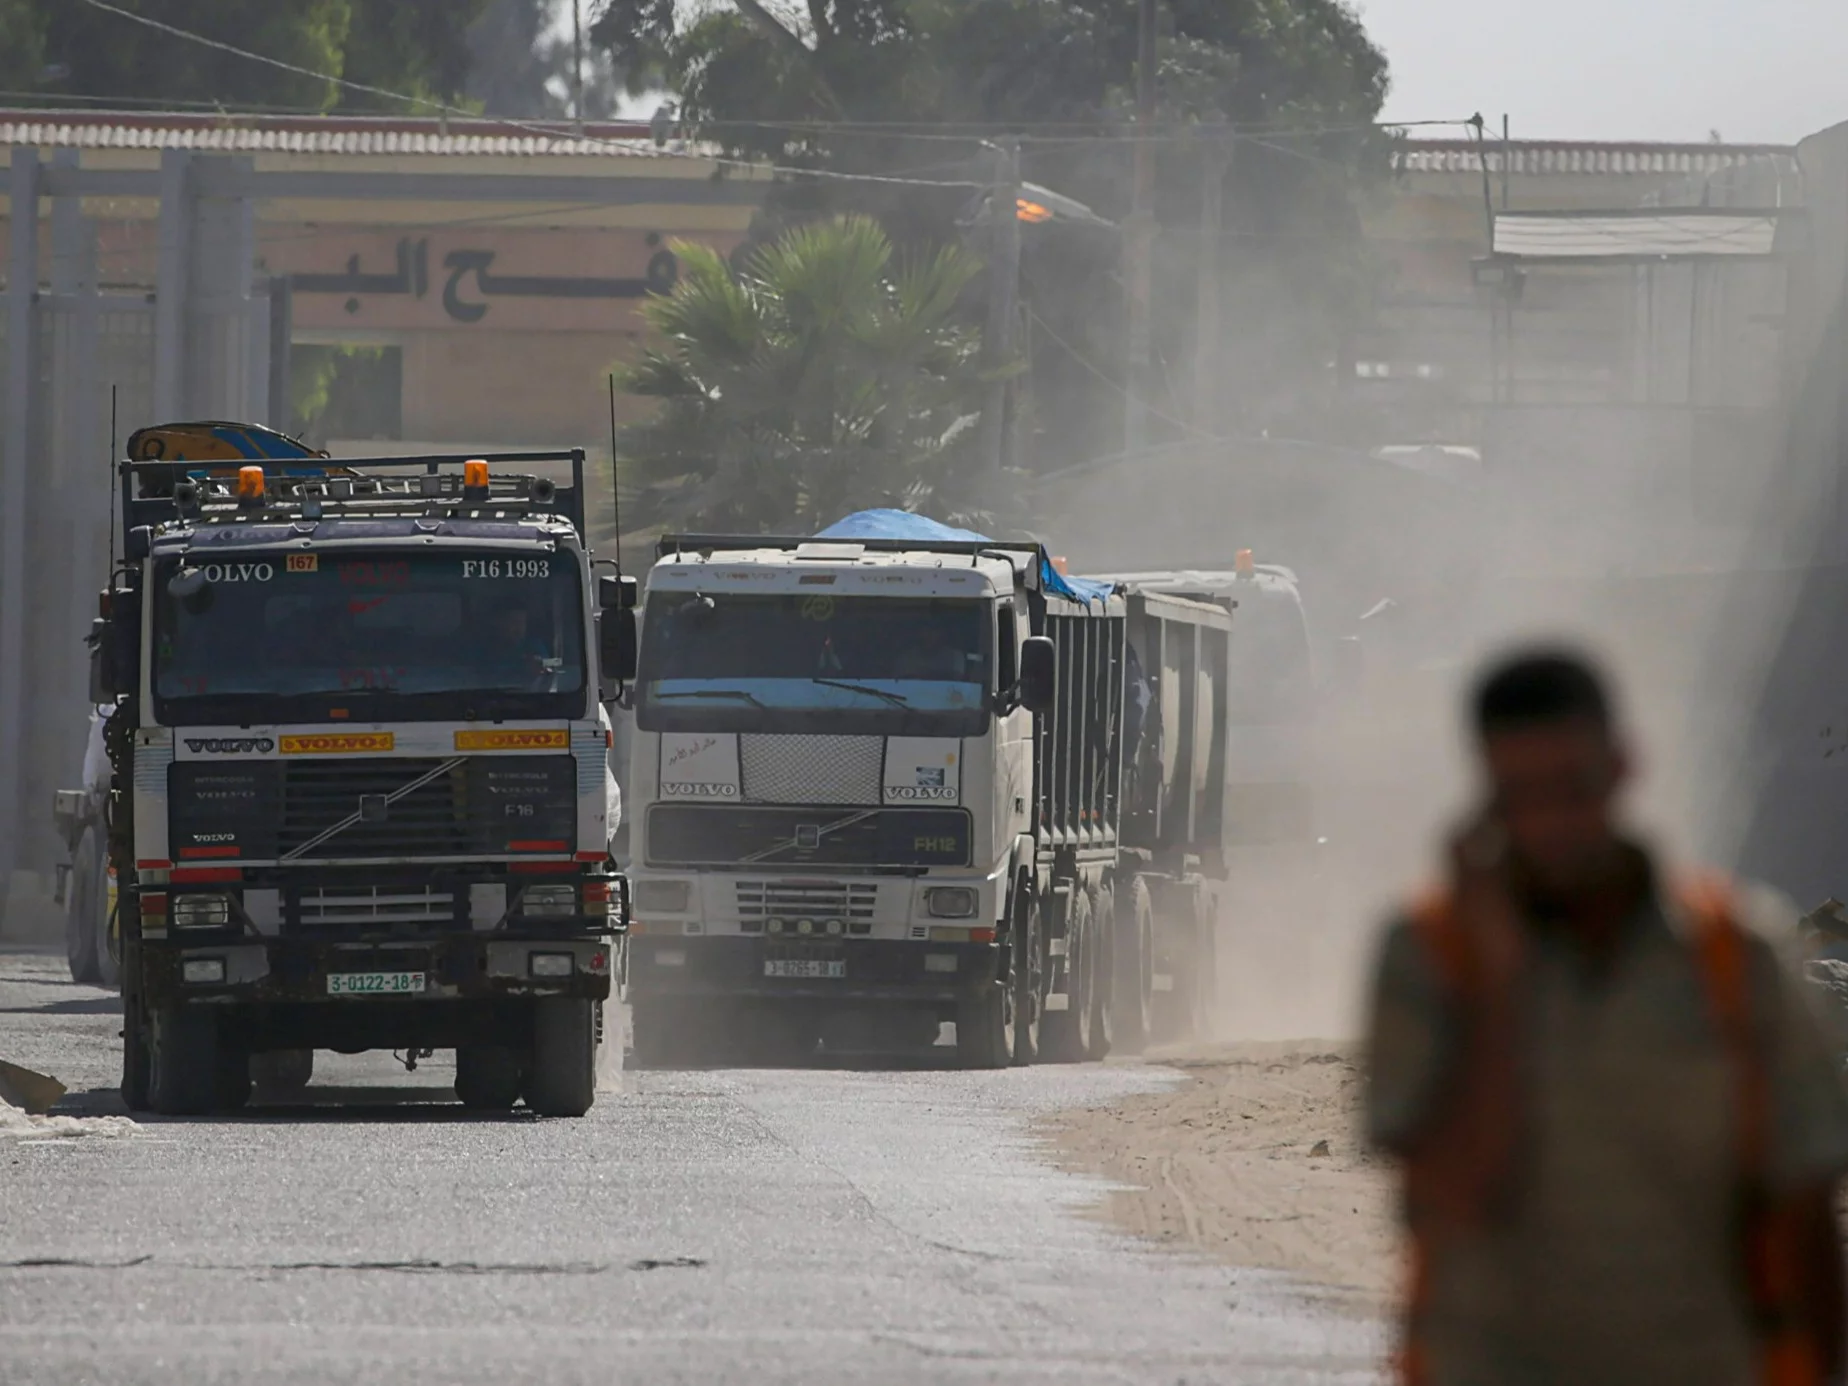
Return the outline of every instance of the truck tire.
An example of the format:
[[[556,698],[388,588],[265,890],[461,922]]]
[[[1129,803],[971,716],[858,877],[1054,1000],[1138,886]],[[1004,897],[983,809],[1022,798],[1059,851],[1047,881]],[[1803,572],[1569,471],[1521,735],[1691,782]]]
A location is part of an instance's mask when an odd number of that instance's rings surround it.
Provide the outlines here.
[[[523,1079],[521,1056],[506,1046],[482,1045],[458,1048],[456,1052],[456,1075],[454,1085],[457,1096],[466,1108],[483,1111],[505,1111],[511,1109],[520,1096]]]
[[[1115,917],[1114,889],[1104,885],[1092,896],[1091,907],[1093,941],[1091,951],[1093,962],[1092,1014],[1086,1058],[1100,1062],[1111,1052],[1114,1044],[1114,1005],[1111,964],[1115,948]]]
[[[1080,1063],[1090,1058],[1095,1005],[1097,935],[1091,896],[1080,882],[1073,883],[1065,926],[1065,975],[1067,1010],[1046,1013],[1042,1031],[1042,1054],[1049,1062]]]
[[[1014,992],[1010,982],[996,982],[977,998],[963,1002],[959,1007],[955,1024],[957,1059],[960,1067],[966,1069],[999,1069],[1008,1067],[1014,1060]]]
[[[162,1115],[196,1115],[209,1113],[219,1101],[221,1072],[217,1015],[203,1008],[169,1004],[152,1012],[148,1029],[149,1108]]]
[[[312,1081],[315,1051],[308,1049],[267,1051],[251,1055],[250,1070],[257,1096],[264,1100],[286,1100],[298,1096]]]
[[[1169,989],[1155,996],[1154,1037],[1167,1044],[1197,1038],[1209,1032],[1216,995],[1215,960],[1211,946],[1209,898],[1198,878],[1189,878],[1171,886],[1164,893],[1161,924],[1162,964],[1171,980]]]
[[[124,989],[123,1064],[120,1092],[125,1105],[130,1112],[144,1112],[150,1109],[151,1069],[145,1019],[138,998],[129,987]]]
[[[1141,1054],[1148,1044],[1153,1027],[1152,975],[1153,971],[1154,910],[1146,882],[1137,875],[1125,890],[1117,892],[1112,978],[1113,1040],[1118,1053]]]
[[[1040,1056],[1044,1004],[1048,988],[1046,940],[1038,900],[1026,900],[1023,891],[1017,913],[1012,969],[1014,995],[1012,1036],[1014,1064],[1024,1066],[1037,1062]]]
[[[217,1060],[217,1071],[215,1083],[215,1106],[220,1111],[238,1111],[248,1105],[253,1089],[251,1056],[247,1050],[227,1045],[221,1040]]]
[[[101,927],[97,949],[99,985],[112,990],[120,990],[122,974],[122,946],[120,908],[119,899],[110,902],[106,872],[101,885],[103,904],[99,912]]]
[[[535,1005],[533,1051],[523,1090],[527,1107],[540,1116],[582,1118],[594,1103],[596,1080],[597,1001],[548,997]]]
[[[74,852],[64,901],[67,960],[73,981],[85,985],[103,985],[98,947],[107,932],[107,921],[98,922],[106,893],[98,888],[103,866],[95,829],[85,829]]]

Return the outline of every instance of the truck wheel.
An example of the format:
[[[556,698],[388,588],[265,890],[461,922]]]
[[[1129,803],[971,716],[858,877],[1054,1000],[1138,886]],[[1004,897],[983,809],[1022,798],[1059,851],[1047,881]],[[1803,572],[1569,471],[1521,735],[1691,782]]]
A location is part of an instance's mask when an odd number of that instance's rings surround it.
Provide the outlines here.
[[[1174,885],[1164,893],[1161,927],[1162,941],[1162,969],[1171,979],[1170,987],[1156,997],[1154,1037],[1166,1043],[1186,1040],[1208,1032],[1216,988],[1210,970],[1215,963],[1210,945],[1208,897],[1197,879]]]
[[[217,1070],[215,1082],[215,1104],[218,1109],[228,1111],[240,1110],[248,1105],[253,1087],[250,1053],[242,1048],[227,1045],[221,1042],[217,1058]]]
[[[454,1085],[457,1096],[466,1108],[485,1111],[503,1111],[511,1109],[520,1096],[523,1077],[520,1056],[508,1047],[495,1045],[459,1047],[456,1052],[456,1075]]]
[[[1039,1061],[1044,1004],[1048,989],[1046,942],[1040,908],[1036,900],[1019,905],[1012,970],[1014,989],[1013,1012],[1013,1060],[1016,1065],[1029,1065]]]
[[[131,1113],[149,1110],[151,1074],[148,1043],[143,1015],[137,998],[125,989],[123,1025],[123,1067],[120,1091],[125,1104]]]
[[[965,1001],[959,1006],[955,1026],[958,1066],[967,1069],[1002,1069],[1012,1064],[1014,1053],[1014,992],[1010,983],[997,982],[976,999]]]
[[[1091,903],[1092,929],[1092,1014],[1086,1058],[1099,1062],[1111,1052],[1114,1042],[1114,1014],[1112,976],[1110,962],[1114,956],[1115,940],[1114,891],[1104,886],[1094,896]]]
[[[1153,1027],[1153,996],[1152,992],[1154,912],[1146,882],[1139,875],[1116,899],[1116,937],[1114,941],[1112,979],[1113,1039],[1117,1051],[1127,1054],[1140,1054],[1148,1043]]]
[[[150,1017],[148,1055],[149,1077],[149,1105],[154,1112],[165,1115],[196,1115],[210,1112],[218,1099],[220,1078],[219,1043],[216,1015],[204,1008],[172,1005],[155,1010]]]
[[[104,902],[98,913],[100,928],[97,950],[99,985],[116,991],[121,988],[122,960],[121,919],[119,902],[108,888],[108,879],[106,874],[98,885]]]
[[[309,1049],[267,1051],[251,1055],[250,1070],[258,1097],[265,1100],[284,1100],[298,1096],[309,1084],[313,1076],[314,1051]]]
[[[73,855],[65,897],[65,929],[68,964],[73,981],[86,985],[102,985],[98,946],[107,924],[99,927],[98,918],[103,896],[97,887],[101,859],[95,830],[85,829]]]
[[[537,1114],[552,1117],[583,1117],[594,1103],[596,1079],[596,1001],[550,997],[536,1002],[534,1018],[534,1046],[524,1091],[526,1106]]]
[[[1196,1038],[1210,1038],[1216,1029],[1219,991],[1217,945],[1218,919],[1218,902],[1209,891],[1200,888],[1196,893],[1199,923],[1193,995],[1193,1027]]]
[[[1096,985],[1096,929],[1090,894],[1080,882],[1074,882],[1065,929],[1067,1010],[1047,1012],[1043,1023],[1042,1053],[1049,1061],[1063,1063],[1082,1062],[1090,1057]]]

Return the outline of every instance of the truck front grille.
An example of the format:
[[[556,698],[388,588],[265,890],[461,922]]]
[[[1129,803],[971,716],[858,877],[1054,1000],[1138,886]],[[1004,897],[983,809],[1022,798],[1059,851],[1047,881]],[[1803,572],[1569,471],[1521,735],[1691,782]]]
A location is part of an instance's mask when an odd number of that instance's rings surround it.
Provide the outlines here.
[[[742,929],[747,932],[760,932],[767,919],[828,921],[871,922],[876,914],[877,886],[871,883],[785,880],[740,880],[736,886],[736,901]]]
[[[354,761],[314,760],[284,763],[281,820],[277,855],[284,859],[298,852],[307,857],[441,856],[467,855],[471,848],[465,761],[407,760]],[[375,799],[381,817],[368,819],[361,801]],[[406,794],[405,787],[433,773],[440,772]]]
[[[360,934],[382,930],[393,933],[445,932],[464,926],[456,892],[424,886],[407,885],[302,888],[293,902],[291,933],[326,935]]]
[[[218,763],[191,761],[175,763],[169,771],[171,826],[176,860],[304,861],[426,858],[570,853],[576,848],[577,770],[571,755],[426,758],[314,758]]]

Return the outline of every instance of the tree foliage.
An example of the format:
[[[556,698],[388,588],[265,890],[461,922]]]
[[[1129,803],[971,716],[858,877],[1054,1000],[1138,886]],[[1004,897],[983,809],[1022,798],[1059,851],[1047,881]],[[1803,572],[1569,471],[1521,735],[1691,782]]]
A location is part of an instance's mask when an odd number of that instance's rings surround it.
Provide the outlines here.
[[[49,98],[122,99],[132,103],[217,103],[227,107],[326,110],[420,109],[414,104],[358,93],[318,77],[296,74],[162,32],[75,0],[0,0],[0,70],[11,90],[40,93]],[[464,31],[489,0],[110,0],[118,7],[202,37],[304,69],[428,100],[454,101],[463,91],[470,62]]]
[[[1023,132],[1025,178],[1077,198],[1120,224],[1130,211],[1137,0],[716,0],[695,10],[673,0],[610,0],[593,31],[637,82],[657,82],[677,94],[686,126],[738,154],[784,165],[965,184],[952,189],[788,179],[766,206],[761,234],[850,207],[877,216],[902,245],[950,242],[991,165],[976,136]],[[1162,0],[1159,50],[1158,248],[1154,308],[1158,419],[1184,416],[1200,273],[1217,273],[1226,290],[1226,348],[1232,360],[1221,418],[1247,430],[1325,426],[1331,362],[1369,304],[1355,198],[1385,168],[1388,139],[1372,128],[1387,91],[1387,65],[1346,0]],[[1120,245],[1113,239],[1053,226],[1028,230],[1023,287],[1034,325],[1028,415],[1041,463],[1051,466],[1114,449],[1124,396]],[[1197,229],[1204,166],[1217,125],[1238,129],[1221,242],[1203,252]]]
[[[953,245],[918,258],[901,257],[875,222],[851,215],[792,229],[734,267],[707,246],[677,244],[682,270],[672,293],[649,301],[643,312],[665,344],[617,371],[622,389],[658,403],[654,418],[625,430],[617,449],[626,467],[648,490],[652,522],[738,531],[811,532],[846,512],[872,505],[921,506],[955,514],[975,489],[974,425],[984,391],[980,335],[962,322],[958,302],[981,266]]]

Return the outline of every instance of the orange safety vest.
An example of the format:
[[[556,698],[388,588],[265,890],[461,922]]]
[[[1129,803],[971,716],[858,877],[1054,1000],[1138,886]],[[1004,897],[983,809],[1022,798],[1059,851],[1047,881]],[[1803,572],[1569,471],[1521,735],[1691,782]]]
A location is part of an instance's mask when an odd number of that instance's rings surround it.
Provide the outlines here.
[[[1819,1347],[1807,1319],[1801,1229],[1790,1211],[1765,1195],[1770,1105],[1768,1071],[1752,1009],[1747,940],[1725,883],[1701,878],[1682,885],[1676,895],[1693,924],[1696,956],[1712,1016],[1738,1074],[1738,1138],[1744,1207],[1741,1265],[1760,1339],[1760,1386],[1820,1386],[1825,1376]],[[1412,1265],[1398,1364],[1404,1386],[1426,1386],[1430,1365],[1423,1333],[1436,1263],[1448,1238],[1467,1232],[1509,1194],[1524,1112],[1517,1070],[1518,1020],[1511,1016],[1500,1034],[1472,1037],[1449,1098],[1417,1152],[1404,1161],[1406,1214],[1411,1234]],[[1438,892],[1414,908],[1411,919],[1452,1000],[1467,997],[1480,980],[1470,933],[1453,895]]]

